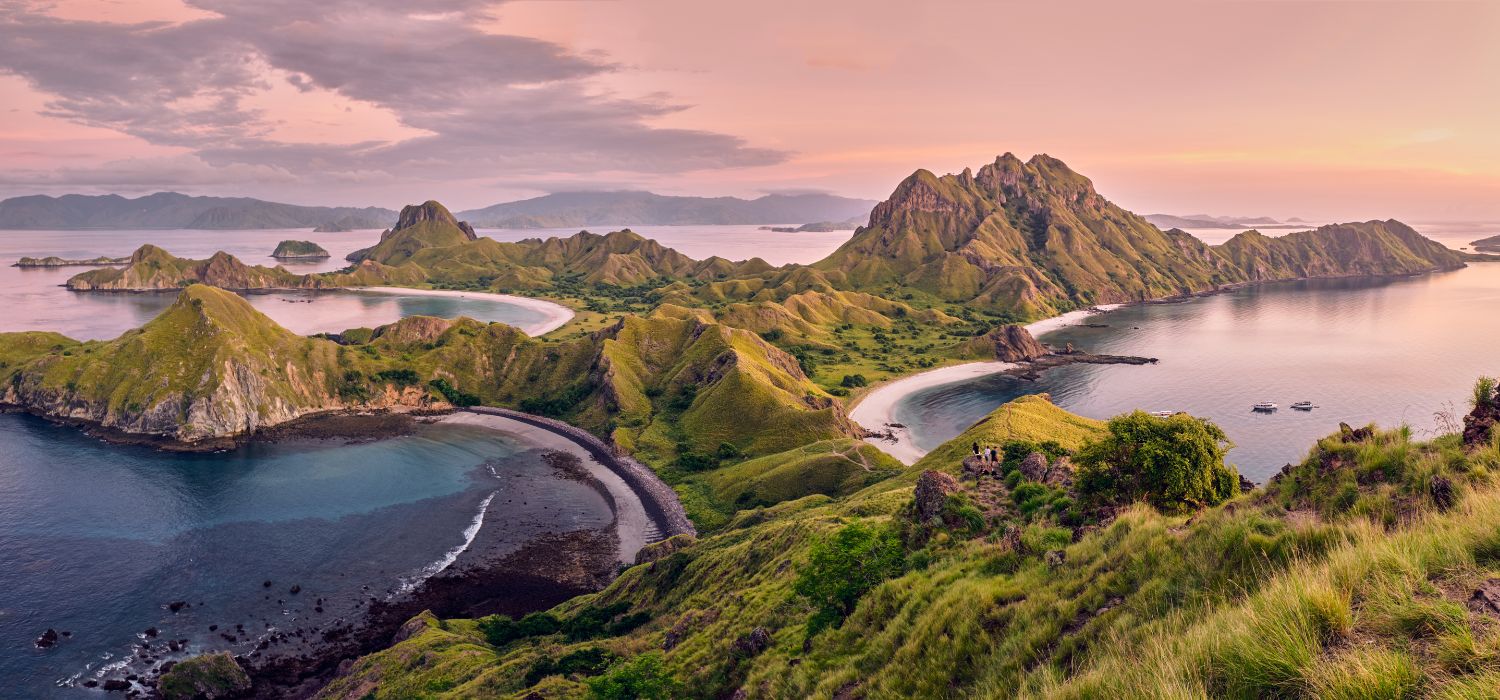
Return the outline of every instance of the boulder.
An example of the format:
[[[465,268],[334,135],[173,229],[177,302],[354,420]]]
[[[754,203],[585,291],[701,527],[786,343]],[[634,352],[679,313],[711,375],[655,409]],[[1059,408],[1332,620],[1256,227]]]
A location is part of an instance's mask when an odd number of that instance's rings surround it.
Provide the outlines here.
[[[766,628],[757,626],[748,633],[735,640],[731,648],[732,655],[742,659],[758,655],[770,646],[772,640],[770,632]]]
[[[1451,480],[1439,475],[1433,475],[1429,481],[1428,491],[1439,511],[1447,511],[1456,503],[1456,494]]]
[[[993,329],[979,340],[985,349],[996,359],[1003,362],[1017,362],[1033,360],[1049,354],[1049,350],[1043,344],[1036,340],[1024,326],[1016,325],[1007,325]]]
[[[1352,428],[1346,423],[1339,423],[1341,440],[1345,443],[1357,443],[1366,441],[1373,437],[1373,432],[1369,427],[1364,427],[1356,429]]]
[[[1031,481],[1043,482],[1046,478],[1049,466],[1046,456],[1037,452],[1032,452],[1023,459],[1018,468],[1024,478]]]
[[[59,635],[55,629],[48,628],[36,639],[34,643],[37,648],[49,648],[55,646],[59,639]]]
[[[930,470],[923,472],[918,478],[914,494],[914,507],[917,522],[927,522],[942,516],[949,495],[961,491],[961,485],[951,476],[942,472]]]
[[[1479,447],[1487,444],[1491,441],[1496,423],[1500,421],[1500,398],[1478,403],[1471,413],[1465,416],[1464,420],[1463,439],[1464,445],[1468,447]]]

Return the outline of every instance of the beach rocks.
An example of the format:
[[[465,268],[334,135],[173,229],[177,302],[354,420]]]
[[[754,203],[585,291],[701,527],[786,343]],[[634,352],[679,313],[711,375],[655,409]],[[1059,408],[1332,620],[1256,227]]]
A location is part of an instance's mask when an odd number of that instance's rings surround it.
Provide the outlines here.
[[[46,649],[55,646],[59,640],[59,633],[54,629],[48,628],[35,640],[34,645],[38,648]]]
[[[167,608],[173,613],[177,613],[186,608],[191,607],[187,601],[173,601],[167,604]]]
[[[948,495],[962,491],[962,487],[954,478],[946,473],[929,470],[919,476],[914,494],[914,513],[917,522],[927,522],[942,518]]]
[[[131,683],[122,679],[108,679],[103,682],[101,687],[104,691],[111,692],[121,692],[131,689]]]

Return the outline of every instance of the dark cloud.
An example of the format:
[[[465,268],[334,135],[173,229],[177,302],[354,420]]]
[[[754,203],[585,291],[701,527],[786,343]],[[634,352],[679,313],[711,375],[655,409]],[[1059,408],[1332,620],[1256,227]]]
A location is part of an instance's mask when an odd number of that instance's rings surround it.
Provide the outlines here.
[[[0,1],[0,71],[18,75],[51,97],[46,113],[78,123],[117,130],[159,145],[185,147],[212,167],[238,166],[305,179],[363,180],[379,175],[436,181],[510,177],[547,177],[609,171],[647,174],[770,164],[785,159],[782,152],[750,147],[737,137],[712,132],[649,127],[650,120],[682,109],[664,97],[630,98],[598,93],[590,79],[617,69],[603,59],[572,54],[558,45],[528,37],[484,34],[473,27],[486,13],[489,4],[468,0],[426,2],[416,14],[408,1],[372,0],[309,3],[302,0],[189,0],[189,4],[219,16],[177,24],[149,23],[128,25],[57,19],[43,14],[35,3]],[[349,144],[287,143],[271,137],[278,118],[254,107],[252,99],[280,79],[301,90],[325,89],[390,110],[402,124],[426,133],[404,141]]]

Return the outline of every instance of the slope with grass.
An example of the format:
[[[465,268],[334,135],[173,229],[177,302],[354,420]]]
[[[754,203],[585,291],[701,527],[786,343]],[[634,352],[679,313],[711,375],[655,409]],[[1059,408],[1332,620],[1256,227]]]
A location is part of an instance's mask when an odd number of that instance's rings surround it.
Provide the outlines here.
[[[1248,281],[1256,282],[1295,279],[1417,274],[1463,267],[1465,256],[1426,238],[1401,222],[1391,220],[1327,225],[1311,231],[1304,231],[1273,238],[1252,230],[1237,235],[1214,250],[1241,270]]]
[[[1040,510],[1002,509],[997,516],[970,519],[985,493],[1017,497],[1027,489],[1023,466],[1006,468],[1004,483],[917,476],[932,468],[956,475],[972,441],[1052,441],[1050,450],[1077,451],[1103,428],[1031,398],[990,417],[907,472],[845,496],[814,495],[742,512],[715,532],[628,570],[608,588],[514,625],[426,618],[391,649],[360,659],[321,694],[327,698],[442,697],[615,697],[648,683],[688,697],[1430,697],[1491,697],[1500,675],[1500,496],[1492,476],[1500,465],[1500,435],[1467,449],[1455,435],[1419,443],[1406,431],[1349,430],[1325,440],[1268,487],[1194,514],[1165,515],[1145,505],[1126,506],[1105,523],[1070,526]],[[817,592],[807,575],[834,572],[833,591],[854,595],[843,619],[809,635]],[[949,489],[941,514],[924,520],[912,483]],[[894,555],[900,566],[871,571],[861,565]],[[846,559],[827,555],[849,546]]]
[[[318,286],[316,279],[292,273],[279,266],[273,268],[247,265],[228,253],[219,252],[207,259],[197,260],[179,258],[154,245],[146,244],[137,249],[123,267],[100,268],[80,273],[67,280],[66,288],[76,291],[152,291],[181,289],[191,284],[204,284],[229,289],[308,288]]]

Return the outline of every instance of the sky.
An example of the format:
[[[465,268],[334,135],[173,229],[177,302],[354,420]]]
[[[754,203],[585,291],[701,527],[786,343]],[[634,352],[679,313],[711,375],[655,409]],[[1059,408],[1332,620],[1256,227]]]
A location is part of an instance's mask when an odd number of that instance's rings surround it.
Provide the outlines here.
[[[757,196],[765,193],[815,191],[880,200],[916,168],[942,173],[983,165],[1002,153],[1054,155],[1091,178],[1104,196],[1139,213],[1294,216],[1310,219],[1500,220],[1500,2],[1235,0],[1152,2],[650,2],[435,0],[0,0],[0,195],[118,192],[130,196],[159,191],[253,196],[302,204],[397,206],[434,197],[462,209],[557,191],[644,188],[664,194]]]

